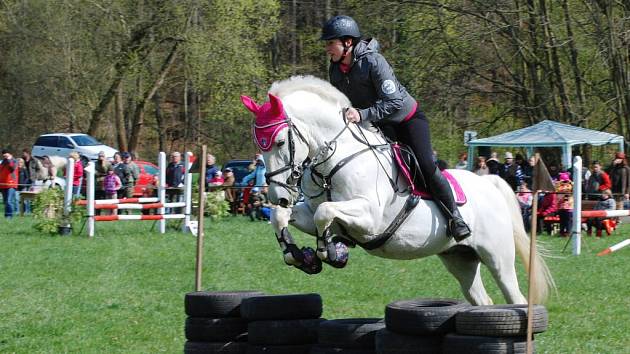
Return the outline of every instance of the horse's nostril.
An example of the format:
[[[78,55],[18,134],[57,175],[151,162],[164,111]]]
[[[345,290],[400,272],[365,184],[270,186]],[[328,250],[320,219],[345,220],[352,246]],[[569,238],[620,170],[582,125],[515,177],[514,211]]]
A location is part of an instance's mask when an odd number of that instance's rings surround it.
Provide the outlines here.
[[[288,207],[289,203],[288,199],[284,198],[280,198],[278,203],[281,207],[286,208]]]

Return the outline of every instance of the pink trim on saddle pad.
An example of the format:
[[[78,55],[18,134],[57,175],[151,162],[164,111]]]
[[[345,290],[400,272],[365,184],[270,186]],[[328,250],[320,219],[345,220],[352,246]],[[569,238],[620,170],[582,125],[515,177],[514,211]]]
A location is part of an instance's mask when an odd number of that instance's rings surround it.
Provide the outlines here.
[[[281,100],[275,96],[269,93],[269,101],[259,106],[249,97],[245,96],[241,96],[241,100],[248,110],[255,114],[256,118],[252,127],[252,135],[257,146],[263,151],[269,151],[272,147],[277,135],[284,129],[288,127],[287,118]]]
[[[423,199],[433,199],[432,195],[425,190],[421,190],[417,189],[413,182],[412,176],[407,166],[403,161],[400,150],[400,145],[396,144],[392,144],[392,148],[395,160],[400,170],[410,186],[412,194],[419,196]],[[449,182],[456,202],[459,205],[464,205],[467,201],[466,196],[458,181],[446,170],[442,170],[442,173]]]

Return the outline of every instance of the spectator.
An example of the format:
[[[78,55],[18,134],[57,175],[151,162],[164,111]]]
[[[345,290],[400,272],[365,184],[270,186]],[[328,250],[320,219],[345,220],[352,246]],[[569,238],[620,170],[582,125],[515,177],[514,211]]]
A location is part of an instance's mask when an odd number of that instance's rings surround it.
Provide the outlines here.
[[[523,176],[523,180],[528,184],[526,185],[530,186],[533,184],[533,173],[536,162],[535,156],[531,156],[527,161],[522,168]]]
[[[24,165],[26,169],[27,177],[28,175],[29,184],[30,184],[34,183],[33,178],[31,178],[30,169],[31,162],[33,162],[33,159],[29,149],[23,149],[22,152],[22,158],[24,162]]]
[[[25,191],[29,191],[31,184],[29,176],[28,169],[25,165],[25,161],[22,157],[17,159],[18,177],[18,186],[16,196],[16,200],[18,208],[15,210],[16,214],[21,206],[20,193]],[[24,214],[31,214],[31,209],[30,200],[25,200],[24,205]]]
[[[630,193],[630,168],[626,159],[625,153],[621,152],[617,152],[613,160],[609,169],[609,174],[611,181],[611,190],[614,195],[617,195],[617,199],[621,201]]]
[[[544,229],[547,234],[551,234],[551,223],[545,223],[544,220],[545,217],[555,216],[557,212],[557,199],[555,193],[539,193],[539,207],[537,211],[537,218],[538,230]]]
[[[16,190],[18,182],[18,175],[17,164],[12,155],[9,151],[3,149],[2,154],[3,159],[0,162],[0,191],[2,194],[3,201],[5,205],[5,209],[4,214],[5,218],[11,219],[17,211],[14,204]]]
[[[500,175],[500,172],[502,169],[501,163],[499,161],[497,156],[498,156],[496,152],[492,152],[490,157],[486,162],[487,167],[488,165],[489,172],[490,174],[499,175]]]
[[[172,203],[183,201],[183,195],[184,191],[183,189],[186,170],[182,161],[181,160],[181,154],[178,152],[173,152],[170,156],[171,161],[166,168],[166,178],[165,182],[166,186],[166,196],[168,201]],[[176,208],[174,213],[181,213],[182,208]],[[166,212],[170,214],[170,211]]]
[[[255,164],[254,170],[244,177],[239,186],[247,186],[250,181],[253,181],[254,187],[259,188],[266,186],[266,180],[265,176],[266,170],[265,164],[262,155],[257,154],[254,162]]]
[[[95,163],[95,199],[111,199],[105,196],[107,193],[104,189],[104,180],[108,174],[109,168],[111,164],[107,159],[105,154],[102,150],[98,154],[97,160]],[[115,199],[116,197],[112,198]]]
[[[533,197],[532,191],[528,187],[527,183],[524,180],[519,187],[517,195],[517,199],[520,207],[524,225],[527,232],[529,232],[531,228],[531,213]]]
[[[225,199],[230,205],[230,212],[236,215],[238,207],[236,197],[236,191],[232,188],[235,183],[235,177],[232,168],[226,168],[223,174],[224,176],[224,181],[223,186],[225,189],[224,194],[225,192]]]
[[[72,195],[75,197],[81,197],[81,189],[83,177],[83,167],[81,159],[79,153],[73,150],[68,156],[74,160],[74,166],[72,186]]]
[[[467,169],[467,154],[468,153],[464,152],[460,154],[458,158],[458,161],[455,166],[455,169]]]
[[[260,220],[268,220],[270,213],[270,205],[267,200],[266,195],[267,194],[262,192],[267,190],[264,187],[262,190],[258,189],[254,190],[253,188],[250,194],[247,207],[247,213],[249,216],[251,221]]]
[[[609,175],[601,169],[601,164],[597,161],[593,161],[591,169],[591,175],[587,181],[584,191],[588,200],[595,200],[599,198],[600,193],[604,190],[611,189],[612,185]]]
[[[477,162],[474,171],[474,173],[480,176],[491,174],[490,173],[488,166],[486,165],[486,161],[485,157],[481,156],[477,157]]]
[[[209,182],[209,186],[219,186],[223,185],[224,181],[224,179],[221,171],[220,170],[216,170],[214,173],[213,177],[211,178]]]
[[[511,187],[515,191],[520,184],[522,180],[523,176],[522,172],[521,167],[514,162],[513,156],[511,152],[505,152],[505,162],[502,167],[500,175]]]
[[[118,176],[115,172],[112,165],[108,165],[106,174],[102,182],[101,188],[104,193],[105,199],[116,199],[119,191],[122,187],[122,182]],[[118,210],[113,209],[111,214],[116,215]]]
[[[625,210],[630,210],[630,196],[626,194],[627,195],[624,195],[622,203],[624,211]]]
[[[210,180],[214,177],[216,172],[220,170],[215,166],[216,160],[215,156],[211,154],[207,154],[206,171],[205,179],[206,181],[206,185],[208,188],[210,184]]]
[[[138,166],[132,161],[132,155],[128,152],[123,152],[121,155],[124,167],[124,177],[121,181],[123,186],[124,192],[124,197],[129,198],[133,197],[135,185],[139,177],[140,171]]]
[[[602,191],[599,201],[595,204],[594,210],[615,210],[616,208],[615,201],[610,190],[608,189]],[[587,235],[590,236],[592,235],[592,228],[595,227],[596,229],[596,237],[602,237],[603,221],[607,218],[588,218],[587,221]]]
[[[128,167],[123,164],[121,153],[120,152],[116,152],[113,156],[113,160],[111,164],[114,169],[115,174],[118,176],[122,183],[123,179],[124,180],[126,172],[126,167]],[[117,197],[121,200],[124,196],[124,191],[122,188],[117,192]]]
[[[573,185],[568,172],[560,172],[558,181],[556,184],[556,193],[563,193],[558,195],[558,214],[560,221],[560,237],[568,237],[571,229],[571,225],[573,205],[574,202],[572,193]]]

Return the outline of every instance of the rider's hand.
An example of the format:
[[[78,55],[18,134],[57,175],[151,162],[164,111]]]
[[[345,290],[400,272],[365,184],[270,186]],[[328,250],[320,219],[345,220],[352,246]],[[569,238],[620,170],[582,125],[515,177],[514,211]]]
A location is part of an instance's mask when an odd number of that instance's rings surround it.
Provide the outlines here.
[[[345,115],[347,120],[352,123],[358,123],[361,119],[361,117],[359,113],[355,108],[351,107],[349,108],[348,108]]]

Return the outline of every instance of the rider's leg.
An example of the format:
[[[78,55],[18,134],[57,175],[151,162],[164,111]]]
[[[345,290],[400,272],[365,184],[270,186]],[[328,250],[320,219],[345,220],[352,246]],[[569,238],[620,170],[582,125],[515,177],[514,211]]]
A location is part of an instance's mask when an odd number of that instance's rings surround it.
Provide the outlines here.
[[[418,110],[409,120],[398,125],[397,133],[403,142],[410,146],[414,153],[431,192],[438,203],[444,215],[448,220],[449,224],[448,231],[450,236],[454,237],[458,242],[464,239],[470,235],[470,230],[460,214],[452,193],[449,183],[434,163],[432,155],[433,152],[430,140],[429,124],[422,111]]]

